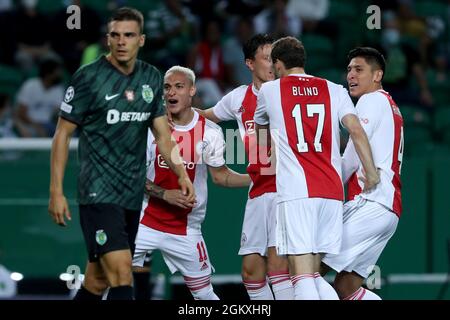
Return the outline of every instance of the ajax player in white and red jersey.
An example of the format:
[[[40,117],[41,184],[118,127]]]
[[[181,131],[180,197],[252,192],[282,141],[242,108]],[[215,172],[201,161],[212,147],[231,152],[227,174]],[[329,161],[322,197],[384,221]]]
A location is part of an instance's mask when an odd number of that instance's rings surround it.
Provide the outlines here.
[[[160,250],[165,261],[172,273],[179,270],[195,300],[218,300],[211,284],[210,277],[213,269],[201,230],[201,225],[205,217],[207,202],[207,174],[208,168],[214,183],[227,187],[244,187],[250,184],[250,177],[246,174],[240,174],[228,169],[223,158],[224,142],[221,128],[203,117],[191,108],[192,98],[195,94],[195,76],[192,70],[176,65],[167,71],[164,78],[164,97],[167,109],[171,113],[174,126],[172,135],[178,144],[187,173],[197,190],[195,203],[189,202],[187,196],[177,189],[178,179],[159,152],[153,135],[149,132],[148,149],[149,166],[147,174],[146,192],[150,198],[140,223],[136,240],[136,248],[133,260],[133,266],[142,266],[146,254],[155,250]]]
[[[383,90],[381,83],[385,69],[385,63],[384,58],[376,49],[365,47],[352,50],[349,54],[349,61],[347,79],[351,96],[359,98],[356,108],[362,126],[367,134],[372,150],[374,162],[379,171],[381,181],[371,193],[362,193],[362,179],[364,179],[364,171],[355,152],[354,143],[350,139],[343,156],[343,180],[348,182],[348,201],[344,207],[344,220],[341,252],[337,255],[326,255],[322,262],[339,272],[335,281],[335,287],[341,299],[362,300],[376,300],[381,299],[375,293],[360,287],[371,272],[385,246],[396,230],[397,224],[402,211],[400,174],[403,156],[403,120],[399,109],[389,94]]]
[[[238,87],[226,95],[212,108],[202,111],[206,118],[216,122],[231,120],[237,120],[240,133],[249,163],[247,171],[252,179],[252,184],[249,190],[249,198],[246,205],[241,237],[241,246],[238,254],[243,256],[242,267],[242,276],[245,287],[251,300],[281,300],[293,300],[293,289],[289,274],[287,257],[277,255],[275,249],[276,241],[275,237],[276,215],[276,185],[275,176],[267,155],[267,150],[260,150],[257,144],[255,131],[254,114],[257,102],[257,94],[262,83],[275,79],[274,77],[270,55],[273,39],[266,35],[257,34],[247,41],[243,47],[245,62],[252,74],[253,83]],[[267,276],[272,286],[272,291],[267,282]]]
[[[292,36],[278,39],[273,45],[271,55],[275,70],[280,79],[263,84],[258,94],[258,104],[254,119],[257,124],[258,139],[261,140],[261,130],[270,128],[275,145],[276,163],[276,178],[278,201],[276,246],[278,254],[288,256],[292,281],[294,285],[295,299],[338,299],[337,295],[333,288],[318,274],[322,255],[328,253],[339,253],[341,244],[342,224],[342,204],[344,193],[341,177],[341,167],[339,121],[347,128],[354,142],[366,173],[365,189],[370,190],[378,183],[379,179],[372,157],[367,137],[355,114],[354,107],[346,90],[341,86],[328,81],[305,74],[305,50],[300,41]]]

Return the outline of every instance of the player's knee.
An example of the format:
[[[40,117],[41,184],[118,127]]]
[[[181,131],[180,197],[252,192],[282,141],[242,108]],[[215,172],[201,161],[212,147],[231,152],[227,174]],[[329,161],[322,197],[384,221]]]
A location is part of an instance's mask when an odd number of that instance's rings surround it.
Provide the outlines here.
[[[243,280],[262,280],[266,278],[266,260],[261,256],[257,254],[252,254],[243,257],[241,275]]]
[[[283,271],[285,271],[289,269],[288,261],[286,258],[280,257],[279,256],[275,258],[269,258],[267,264],[267,269],[268,273]]]
[[[266,276],[265,269],[259,270],[255,266],[243,265],[241,273],[242,278],[244,281],[247,280],[258,280],[265,279]]]
[[[340,299],[343,299],[353,294],[360,286],[359,282],[355,281],[351,276],[346,273],[341,273],[337,275],[335,280],[333,286],[336,292],[337,292]]]
[[[248,266],[244,264],[243,264],[241,272],[242,279],[245,280],[252,278],[254,275],[253,269]]]
[[[132,283],[132,270],[131,263],[126,262],[124,261],[125,262],[120,262],[115,265],[114,267],[107,271],[108,275],[108,278],[110,282],[111,286],[118,286],[131,285]]]
[[[99,295],[103,294],[105,290],[109,287],[109,284],[105,276],[96,276],[90,275],[92,276],[85,276],[84,283],[85,288],[92,293]]]
[[[123,285],[130,285],[132,282],[132,277],[131,266],[120,266],[117,268],[116,275],[116,276],[118,280],[118,285],[122,286]]]

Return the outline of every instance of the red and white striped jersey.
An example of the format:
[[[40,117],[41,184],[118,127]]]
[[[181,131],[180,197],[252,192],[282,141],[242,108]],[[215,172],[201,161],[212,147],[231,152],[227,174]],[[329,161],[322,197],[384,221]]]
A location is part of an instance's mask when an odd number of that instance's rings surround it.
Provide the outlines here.
[[[235,120],[237,121],[241,137],[243,141],[246,154],[249,161],[247,171],[252,181],[249,191],[249,198],[254,198],[268,192],[276,192],[276,186],[275,175],[266,173],[268,172],[263,169],[271,167],[267,155],[259,155],[260,151],[257,144],[255,131],[254,114],[256,108],[258,91],[252,84],[240,86],[223,97],[212,109],[215,115],[222,121]]]
[[[193,208],[184,209],[171,205],[164,201],[157,198],[151,197],[146,208],[141,223],[149,227],[160,231],[178,235],[195,234],[201,234],[201,224],[205,218],[207,202],[207,166],[218,167],[225,165],[225,161],[223,157],[224,149],[224,140],[221,128],[217,125],[201,116],[195,111],[193,120],[186,126],[176,126],[172,131],[173,136],[178,143],[185,167],[195,189],[197,205]],[[178,178],[169,167],[159,151],[152,133],[149,131],[148,139],[147,154],[149,161],[149,166],[147,170],[147,178],[164,189],[179,189]]]
[[[361,164],[351,140],[347,146],[343,156],[343,176],[345,182],[348,179],[348,199],[351,200],[357,195],[361,194],[361,196],[369,200],[377,202],[387,207],[400,217],[402,211],[401,192],[401,182],[400,177],[403,154],[403,120],[399,109],[389,94],[383,90],[379,90],[361,96],[356,106],[356,108],[360,121],[368,137],[372,150],[375,166],[380,169],[380,182],[372,192],[368,193],[362,193],[363,183],[358,179],[363,176]]]
[[[323,79],[304,74],[293,74],[274,81],[264,83],[259,92],[257,109],[255,113],[255,123],[262,125],[270,124],[271,134],[276,146],[276,183],[280,202],[303,198],[321,198],[343,200],[344,193],[341,177],[341,166],[339,122],[348,114],[355,114],[355,109],[346,89],[341,86]]]

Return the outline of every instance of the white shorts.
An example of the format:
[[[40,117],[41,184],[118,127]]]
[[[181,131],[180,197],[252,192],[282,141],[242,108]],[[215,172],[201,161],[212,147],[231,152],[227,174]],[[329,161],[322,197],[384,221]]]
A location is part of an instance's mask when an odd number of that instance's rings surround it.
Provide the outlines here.
[[[339,253],[341,244],[342,224],[342,216],[343,206],[341,201],[331,199],[315,198],[304,198],[279,203],[278,207],[276,237],[277,243],[277,253],[280,255],[294,255],[312,253]]]
[[[136,239],[136,247],[133,259],[133,266],[143,266],[145,257],[147,252],[151,253],[155,250],[160,250],[167,266],[172,273],[179,271],[182,275],[195,278],[210,275],[214,269],[210,262],[206,245],[201,234],[183,235],[176,235],[159,231],[140,224]]]
[[[377,202],[369,201],[363,198],[359,197],[344,204],[344,218],[342,242],[341,252],[337,255],[325,255],[322,261],[327,265],[338,272],[344,270],[348,272],[354,271],[364,278],[368,277],[387,243],[394,233],[398,223],[398,217],[390,210]]]
[[[263,256],[267,256],[267,248],[276,246],[275,228],[276,230],[277,193],[271,192],[252,199],[248,199],[245,211],[241,237],[241,246],[238,255],[245,255],[257,253]]]

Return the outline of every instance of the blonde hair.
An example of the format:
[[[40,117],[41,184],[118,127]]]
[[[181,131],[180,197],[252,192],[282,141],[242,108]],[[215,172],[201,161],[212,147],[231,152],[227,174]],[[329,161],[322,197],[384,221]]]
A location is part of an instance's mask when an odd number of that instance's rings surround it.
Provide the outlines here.
[[[195,73],[190,68],[184,67],[177,65],[178,66],[174,66],[167,70],[164,76],[165,79],[170,73],[178,72],[182,73],[190,80],[192,85],[196,84],[195,83]]]

